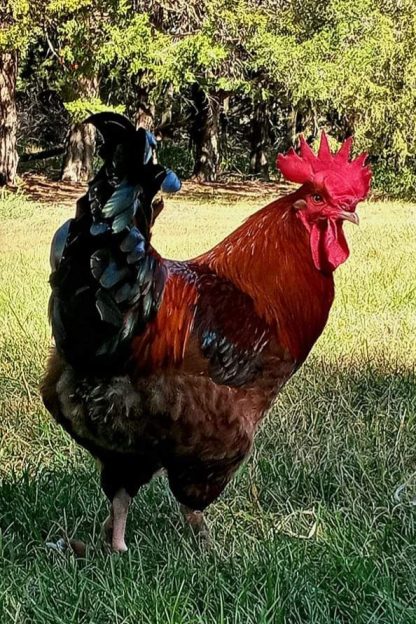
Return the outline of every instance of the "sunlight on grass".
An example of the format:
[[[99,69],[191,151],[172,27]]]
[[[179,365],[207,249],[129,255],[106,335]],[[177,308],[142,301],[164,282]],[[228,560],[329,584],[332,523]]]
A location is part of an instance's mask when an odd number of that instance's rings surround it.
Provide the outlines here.
[[[352,257],[336,273],[336,300],[326,329],[305,366],[286,387],[257,439],[254,455],[209,514],[214,536],[212,551],[202,552],[183,531],[164,479],[160,477],[138,495],[129,523],[130,550],[126,557],[110,557],[99,549],[99,525],[106,514],[94,462],[51,423],[39,400],[38,384],[51,340],[47,320],[49,240],[58,225],[72,216],[73,208],[36,204],[17,196],[0,200],[0,460],[0,622],[67,624],[72,621],[99,624],[117,623],[248,624],[291,622],[412,623],[416,621],[414,564],[416,555],[415,497],[416,493],[416,389],[414,369],[416,358],[416,297],[414,272],[416,205],[396,202],[361,205],[361,228],[346,227]],[[185,196],[169,200],[155,228],[154,245],[164,256],[181,259],[194,256],[213,245],[262,204],[251,199],[232,202],[207,196],[206,200],[191,201]],[[84,562],[45,550],[44,540],[75,533],[89,542],[89,555]],[[392,498],[397,487],[408,480],[408,486],[399,502]]]

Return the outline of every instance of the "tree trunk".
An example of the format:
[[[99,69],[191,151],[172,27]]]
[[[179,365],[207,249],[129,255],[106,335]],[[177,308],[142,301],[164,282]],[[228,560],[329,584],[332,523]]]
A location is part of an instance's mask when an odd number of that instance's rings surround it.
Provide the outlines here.
[[[316,111],[310,102],[306,100],[303,105],[291,106],[288,114],[287,123],[287,128],[286,143],[282,145],[282,151],[286,151],[291,147],[296,147],[298,138],[301,133],[304,136],[306,141],[311,144],[318,134],[319,130],[318,119]]]
[[[172,83],[169,83],[159,100],[157,113],[156,116],[159,121],[154,131],[156,136],[159,140],[163,140],[166,138],[173,138],[175,130],[175,124],[173,124],[173,113],[174,91],[174,87]]]
[[[282,151],[287,151],[291,147],[296,147],[297,134],[299,125],[299,115],[297,109],[291,105],[288,115],[287,122],[287,127],[286,140],[282,147]]]
[[[38,152],[22,154],[20,157],[20,162],[30,162],[38,160],[43,160],[51,158],[62,154],[65,152],[65,148],[62,146],[59,146],[45,150],[43,150]]]
[[[162,102],[162,108],[160,116],[160,122],[159,127],[163,127],[168,126],[172,124],[173,109],[174,91],[174,87],[172,83],[169,83],[163,95]]]
[[[198,84],[194,84],[192,88],[192,95],[195,107],[194,118],[191,130],[191,140],[194,148],[195,158],[193,173],[193,177],[202,182],[211,182],[217,179],[219,163],[219,127],[220,103],[218,98],[215,98],[206,93]]]
[[[16,52],[5,52],[0,54],[0,186],[13,183],[16,175],[18,160],[18,156],[16,148],[17,120],[17,116],[15,98],[15,93],[17,73],[17,56]]]
[[[93,169],[93,159],[95,148],[95,128],[89,124],[77,123],[72,125],[67,139],[66,148],[61,179],[64,181],[73,182],[87,181],[91,178]]]
[[[260,174],[264,180],[269,180],[269,165],[267,153],[267,146],[269,143],[269,120],[267,106],[267,102],[258,102],[254,108],[254,113],[251,122],[251,134],[250,173],[255,174]]]
[[[146,89],[139,89],[138,94],[138,101],[137,108],[135,116],[135,122],[136,128],[143,128],[146,130],[153,131],[154,126],[154,122],[155,112],[154,106],[149,100],[148,93]]]
[[[221,109],[219,117],[219,151],[221,155],[222,160],[229,160],[228,130],[230,119],[229,120],[230,100],[230,95],[224,95],[221,102]]]
[[[96,131],[92,124],[74,123],[71,128],[66,141],[66,150],[64,158],[61,177],[62,181],[74,182],[87,181],[91,178],[93,170],[93,161],[95,146]],[[98,80],[95,78],[85,78],[79,83],[80,88],[79,97],[87,98],[97,96],[98,92]]]

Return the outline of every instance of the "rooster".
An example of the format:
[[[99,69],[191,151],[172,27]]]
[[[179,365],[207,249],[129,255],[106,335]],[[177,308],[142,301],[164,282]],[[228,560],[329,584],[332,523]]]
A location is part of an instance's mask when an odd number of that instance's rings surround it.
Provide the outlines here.
[[[333,272],[350,255],[343,229],[344,220],[357,224],[356,204],[368,195],[372,171],[365,164],[366,154],[350,160],[351,138],[347,139],[337,153],[333,154],[323,132],[317,156],[301,137],[299,155],[293,149],[277,158],[277,166],[285,178],[302,186],[264,207],[211,250],[188,262],[163,259],[151,245],[152,198],[166,178],[175,189],[179,187],[172,173],[148,160],[149,143],[143,130],[136,131],[126,118],[108,113],[89,118],[104,137],[102,168],[90,183],[87,195],[78,202],[76,217],[58,231],[52,246],[52,261],[50,315],[55,343],[42,384],[43,402],[57,422],[101,463],[101,485],[110,502],[110,513],[103,527],[113,551],[126,551],[125,532],[129,504],[138,491],[159,469],[165,469],[170,487],[191,527],[205,535],[204,510],[218,497],[249,454],[257,428],[281,388],[304,361],[326,324],[334,296]]]

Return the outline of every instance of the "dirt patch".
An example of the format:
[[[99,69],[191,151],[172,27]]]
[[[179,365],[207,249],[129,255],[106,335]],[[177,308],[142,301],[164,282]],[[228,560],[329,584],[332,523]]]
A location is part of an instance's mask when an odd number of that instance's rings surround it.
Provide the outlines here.
[[[191,181],[185,181],[178,197],[183,197],[191,200],[202,201],[207,199],[222,198],[234,201],[241,199],[255,199],[261,197],[277,197],[286,192],[290,187],[285,184],[247,180],[248,181],[239,181],[211,183],[199,183]],[[86,185],[79,183],[70,183],[58,181],[53,181],[42,175],[30,173],[22,175],[23,190],[27,197],[35,201],[43,203],[68,204],[73,205],[76,201],[86,190]]]
[[[26,174],[22,176],[23,186],[23,191],[28,198],[41,203],[68,204],[73,205],[81,195],[85,194],[86,184],[76,183],[72,183],[57,181],[53,181],[40,174]]]

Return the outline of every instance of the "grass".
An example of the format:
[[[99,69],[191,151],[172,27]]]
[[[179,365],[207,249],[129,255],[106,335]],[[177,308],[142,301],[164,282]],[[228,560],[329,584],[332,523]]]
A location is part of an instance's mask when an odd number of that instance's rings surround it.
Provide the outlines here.
[[[51,339],[46,317],[48,290],[48,248],[53,230],[74,211],[54,205],[37,205],[18,196],[0,200],[0,624],[239,624],[296,623],[413,624],[416,620],[416,473],[415,290],[414,273],[416,206],[402,203],[376,203],[361,206],[362,227],[346,227],[353,256],[336,272],[337,296],[328,326],[305,366],[285,389],[258,436],[254,454],[218,503],[209,510],[214,547],[203,552],[185,532],[163,477],[139,492],[128,523],[129,552],[124,556],[111,556],[99,549],[99,527],[107,512],[93,461],[51,422],[39,401],[38,384]],[[210,246],[263,202],[252,198],[191,200],[187,196],[170,201],[157,227],[154,244],[168,257],[188,257]],[[45,541],[76,535],[90,544],[85,560],[45,548]],[[396,501],[394,494],[400,484],[407,484]]]

